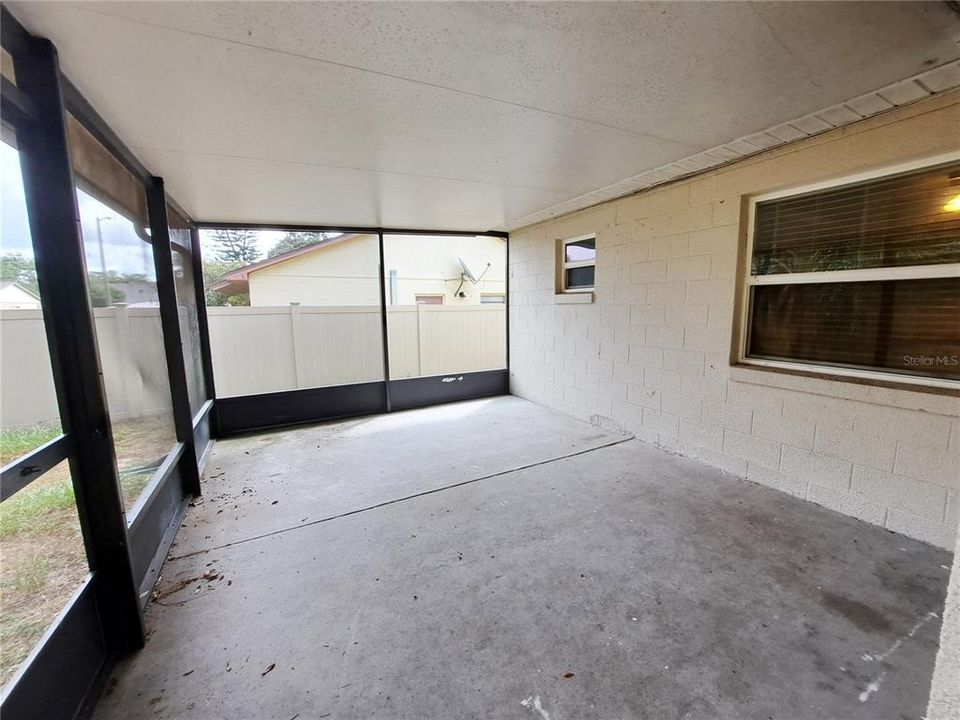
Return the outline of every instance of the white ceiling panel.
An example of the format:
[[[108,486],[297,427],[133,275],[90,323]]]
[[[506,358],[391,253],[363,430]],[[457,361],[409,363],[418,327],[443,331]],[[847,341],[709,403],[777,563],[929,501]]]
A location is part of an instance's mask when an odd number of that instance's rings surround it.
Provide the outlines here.
[[[165,177],[170,192],[197,219],[478,229],[510,227],[528,217],[668,164],[694,169],[688,157],[725,143],[738,152],[752,152],[745,136],[778,142],[783,134],[763,135],[761,131],[831,107],[829,120],[856,115],[838,104],[957,59],[960,18],[944,3],[432,3],[87,2],[13,4],[13,11],[31,31],[51,38],[58,47],[64,71],[152,171]]]

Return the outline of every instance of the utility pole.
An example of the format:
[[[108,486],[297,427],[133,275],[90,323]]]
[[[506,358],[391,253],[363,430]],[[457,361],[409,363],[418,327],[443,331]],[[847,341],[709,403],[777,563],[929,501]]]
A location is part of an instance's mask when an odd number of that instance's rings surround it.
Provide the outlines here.
[[[102,230],[102,222],[112,220],[112,216],[103,216],[96,218],[98,241],[101,265],[101,271],[103,275],[103,279],[105,290],[106,306],[112,306],[111,290],[107,270],[107,266],[105,257]]]

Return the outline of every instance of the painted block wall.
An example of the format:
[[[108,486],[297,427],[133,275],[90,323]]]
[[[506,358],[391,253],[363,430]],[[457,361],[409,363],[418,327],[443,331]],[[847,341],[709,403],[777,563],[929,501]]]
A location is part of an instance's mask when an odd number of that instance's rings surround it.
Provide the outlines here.
[[[942,620],[939,651],[931,684],[931,691],[925,720],[956,720],[960,715],[960,552],[955,552],[948,591]],[[960,551],[960,533],[958,533],[956,547]]]
[[[960,398],[954,395],[875,386],[730,366],[739,249],[746,235],[746,197],[883,168],[960,149],[960,93],[954,92],[756,156],[696,177],[511,232],[510,271],[511,388],[515,394],[592,422],[628,429],[640,439],[702,460],[732,473],[921,540],[952,549],[960,508]],[[594,301],[589,304],[560,304],[555,299],[557,240],[596,232],[598,250]]]

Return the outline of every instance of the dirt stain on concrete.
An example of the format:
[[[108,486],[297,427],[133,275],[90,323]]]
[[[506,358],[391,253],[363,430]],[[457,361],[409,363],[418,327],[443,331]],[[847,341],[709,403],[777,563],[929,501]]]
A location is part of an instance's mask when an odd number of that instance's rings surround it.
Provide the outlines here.
[[[863,632],[883,633],[891,630],[891,623],[883,614],[866,604],[839,594],[821,590],[820,599],[820,604],[826,609],[845,618]]]

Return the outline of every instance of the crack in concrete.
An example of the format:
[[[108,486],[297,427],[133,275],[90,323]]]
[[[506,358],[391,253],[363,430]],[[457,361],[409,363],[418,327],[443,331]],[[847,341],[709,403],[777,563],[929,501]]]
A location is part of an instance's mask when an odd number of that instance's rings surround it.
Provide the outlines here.
[[[520,466],[402,497],[393,499],[308,522],[291,526],[211,547],[193,551],[181,555],[169,556],[166,560],[171,561],[183,559],[265,538],[359,514],[391,505],[458,488],[490,479],[563,460],[633,441],[637,438],[633,435],[600,445]]]

